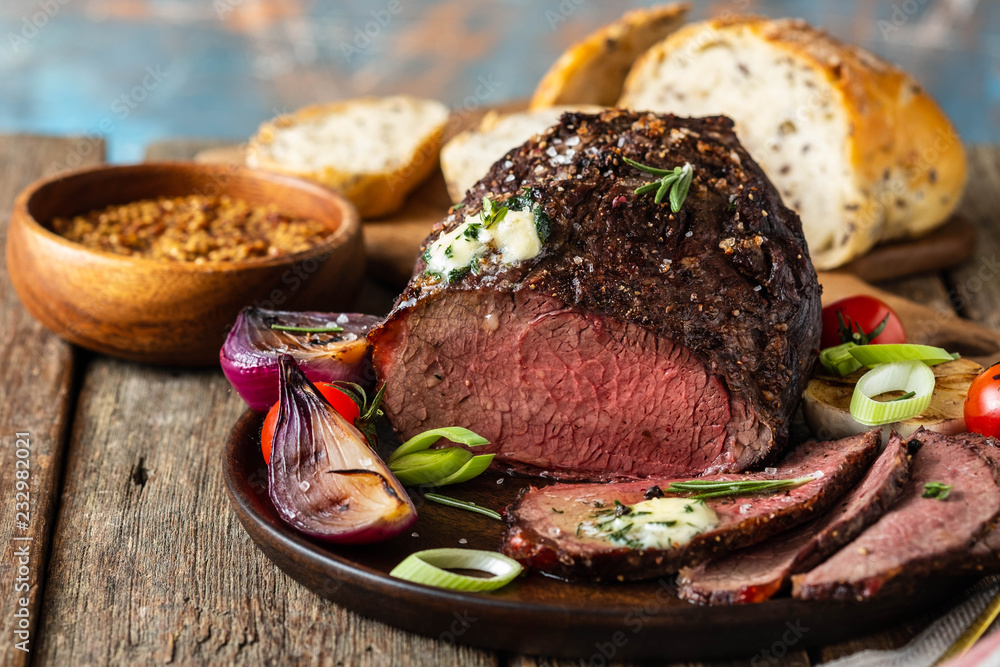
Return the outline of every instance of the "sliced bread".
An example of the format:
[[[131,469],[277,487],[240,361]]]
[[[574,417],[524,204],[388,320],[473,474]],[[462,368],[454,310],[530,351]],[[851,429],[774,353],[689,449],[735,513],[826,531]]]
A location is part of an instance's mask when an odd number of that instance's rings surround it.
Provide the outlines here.
[[[605,26],[573,45],[560,56],[540,81],[531,100],[530,109],[537,109],[555,105],[576,104],[589,104],[612,107],[621,94],[623,84],[633,62],[646,50],[680,27],[690,6],[686,3],[674,3],[666,5],[632,10],[616,21]]]
[[[249,166],[293,174],[311,179],[343,194],[352,201],[364,219],[385,216],[400,208],[409,192],[429,176],[437,166],[443,131],[449,112],[446,106],[436,101],[403,96],[367,98],[310,106],[264,123],[249,143],[246,160]]]
[[[862,254],[881,241],[918,236],[945,222],[959,202],[966,179],[966,160],[961,140],[939,106],[905,73],[858,47],[843,44],[800,20],[744,17],[690,24],[656,45],[637,61],[628,77],[619,106],[694,116],[724,114],[734,119],[740,140],[778,188],[786,204],[801,216],[813,263],[819,269],[833,269]]]
[[[492,165],[509,151],[556,123],[563,112],[573,110],[593,112],[601,111],[603,107],[578,105],[550,107],[536,110],[508,114],[488,113],[476,128],[462,132],[446,143],[441,152],[441,164],[449,194],[453,202],[459,202],[464,198],[466,191],[486,175]]]

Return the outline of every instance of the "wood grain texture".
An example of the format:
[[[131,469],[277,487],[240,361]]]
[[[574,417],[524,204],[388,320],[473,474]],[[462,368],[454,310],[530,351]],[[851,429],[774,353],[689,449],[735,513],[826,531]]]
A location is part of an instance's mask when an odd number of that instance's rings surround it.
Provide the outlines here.
[[[0,515],[0,534],[5,538],[3,559],[0,563],[0,587],[5,593],[0,599],[0,627],[4,640],[0,645],[0,665],[27,664],[29,654],[15,648],[15,630],[20,619],[15,617],[21,597],[27,601],[30,640],[27,646],[34,652],[37,645],[37,625],[45,582],[44,578],[54,512],[57,505],[66,431],[73,398],[71,394],[75,360],[71,346],[46,330],[26,312],[14,293],[5,262],[0,261],[0,328],[5,333],[0,339],[0,468],[0,495],[7,510]],[[0,138],[0,237],[6,242],[8,215],[18,191],[55,164],[62,164],[76,151],[77,142],[71,139],[8,136]],[[29,433],[29,528],[19,528],[15,522],[16,491],[16,435],[19,431]],[[17,582],[19,565],[16,550],[24,545],[29,547],[27,582]],[[91,145],[83,163],[99,162],[104,152],[103,143]],[[29,583],[27,591],[15,590],[15,584]]]
[[[67,460],[63,502],[55,531],[37,658],[44,664],[220,663],[271,664],[428,664],[496,665],[493,654],[404,633],[364,619],[317,597],[281,573],[256,549],[229,509],[223,489],[220,460],[222,442],[244,406],[218,370],[167,370],[125,363],[98,356],[90,359],[79,399]]]

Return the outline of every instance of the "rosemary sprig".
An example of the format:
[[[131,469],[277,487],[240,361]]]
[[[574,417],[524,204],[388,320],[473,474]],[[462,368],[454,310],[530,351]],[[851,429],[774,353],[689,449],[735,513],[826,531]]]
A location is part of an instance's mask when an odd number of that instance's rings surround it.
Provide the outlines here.
[[[703,499],[727,496],[734,496],[773,492],[797,487],[819,478],[815,474],[802,477],[777,480],[725,480],[721,481],[701,480],[692,480],[684,482],[677,482],[669,484],[665,491],[672,493],[696,493],[690,498],[697,499]]]
[[[687,163],[682,167],[676,167],[671,170],[657,168],[642,164],[628,158],[623,158],[628,165],[661,178],[658,180],[639,187],[634,191],[636,195],[642,195],[655,191],[654,203],[660,204],[669,194],[669,201],[672,212],[678,213],[686,198],[693,178],[693,169],[691,164]]]
[[[896,398],[892,399],[887,402],[894,402],[908,399],[912,398],[917,394],[913,391],[910,391]]]
[[[947,499],[952,489],[952,485],[947,485],[941,482],[927,482],[924,487],[923,498],[933,498],[942,501]]]
[[[501,515],[497,512],[493,510],[479,506],[474,503],[432,493],[427,493],[423,496],[428,500],[447,506],[465,510],[481,514],[502,521]]]
[[[344,331],[343,327],[338,326],[316,327],[303,327],[275,324],[270,325],[271,330],[299,333],[315,334],[324,333],[339,333]]]

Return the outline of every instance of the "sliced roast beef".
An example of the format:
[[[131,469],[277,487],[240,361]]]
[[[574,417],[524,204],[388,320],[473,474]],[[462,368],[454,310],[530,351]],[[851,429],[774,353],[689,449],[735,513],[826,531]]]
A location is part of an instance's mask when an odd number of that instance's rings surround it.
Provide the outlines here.
[[[810,519],[828,508],[863,476],[877,454],[878,438],[873,433],[828,443],[805,443],[788,455],[775,469],[758,473],[705,476],[699,480],[757,480],[798,478],[813,474],[814,480],[778,493],[698,500],[683,497],[661,498],[653,504],[668,500],[677,510],[675,514],[659,516],[657,509],[640,504],[660,496],[673,480],[636,481],[611,484],[558,484],[526,490],[507,511],[508,527],[501,550],[526,566],[542,572],[569,579],[636,580],[656,577],[760,541]],[[668,541],[661,538],[666,531],[686,530]],[[652,516],[638,516],[652,510]],[[688,514],[695,525],[689,527]]]
[[[793,596],[804,599],[866,599],[875,595],[890,582],[904,581],[953,567],[954,563],[968,557],[968,549],[991,528],[1000,511],[1000,474],[969,435],[947,436],[920,429],[910,438],[920,446],[913,460],[911,476],[897,505],[857,538],[816,568],[804,574],[793,576]],[[925,497],[925,486],[931,482],[952,486],[946,498]]]
[[[1000,572],[1000,527],[994,527],[977,541],[969,551],[967,555],[961,555],[954,564],[956,571],[977,572]],[[976,445],[989,458],[996,468],[1000,471],[1000,447],[995,439],[986,437],[973,433],[968,433],[958,437],[966,439]]]
[[[793,573],[808,570],[855,537],[889,509],[899,497],[909,476],[910,464],[906,444],[894,432],[884,450],[861,483],[845,496],[829,514],[793,530],[711,562],[682,570],[679,576],[679,597],[690,601],[715,605],[755,603],[769,599],[783,588]]]
[[[376,371],[385,384],[384,410],[404,439],[424,429],[462,424],[490,439],[500,465],[557,478],[585,480],[632,479],[740,471],[776,456],[787,440],[789,422],[814,363],[819,333],[820,291],[798,220],[738,141],[727,118],[694,119],[614,110],[595,115],[567,113],[557,125],[508,153],[429,236],[411,282],[384,324],[371,333]],[[626,163],[625,158],[664,170],[691,164],[693,179],[679,212],[672,212],[668,197],[656,204],[654,192],[634,192],[659,178]],[[519,246],[498,244],[530,210],[538,237],[521,235]],[[505,207],[511,212],[497,222],[496,212]]]

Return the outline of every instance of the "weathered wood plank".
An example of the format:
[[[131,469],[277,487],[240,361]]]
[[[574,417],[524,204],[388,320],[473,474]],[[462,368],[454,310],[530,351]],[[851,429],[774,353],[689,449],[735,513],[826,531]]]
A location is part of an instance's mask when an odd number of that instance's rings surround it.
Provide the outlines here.
[[[53,514],[58,503],[59,481],[72,396],[74,353],[71,346],[39,325],[22,306],[12,288],[5,261],[0,260],[0,341],[0,470],[0,493],[7,511],[0,515],[0,525],[6,541],[0,572],[0,587],[5,593],[0,599],[0,665],[25,665],[30,655],[16,647],[21,640],[31,637],[23,646],[34,652],[37,645],[37,626],[45,582],[46,560],[50,544]],[[0,238],[5,242],[11,208],[18,192],[32,181],[68,162],[82,166],[102,160],[104,143],[85,140],[87,155],[79,155],[81,144],[75,139],[25,136],[0,136]],[[18,480],[27,484],[27,517],[15,515],[26,496],[16,497]],[[27,449],[17,446],[19,434],[26,433]],[[17,449],[23,449],[30,455],[19,463]]]
[[[219,460],[225,438],[244,406],[218,370],[165,369],[146,367],[97,356],[90,360],[82,387],[67,459],[63,501],[56,529],[37,658],[48,664],[126,664],[151,662],[277,664],[435,664],[496,665],[495,655],[406,633],[361,618],[312,594],[275,568],[254,546],[228,507]]]

